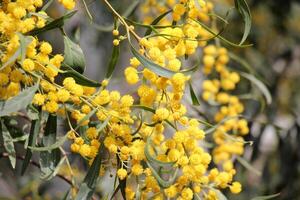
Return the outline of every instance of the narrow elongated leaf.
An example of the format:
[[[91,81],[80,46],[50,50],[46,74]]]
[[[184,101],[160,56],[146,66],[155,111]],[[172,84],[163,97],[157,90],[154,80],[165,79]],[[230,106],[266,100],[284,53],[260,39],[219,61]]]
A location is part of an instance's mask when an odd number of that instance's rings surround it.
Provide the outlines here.
[[[110,59],[107,72],[105,77],[108,78],[110,78],[111,77],[117,63],[119,56],[120,50],[120,46],[118,45],[119,46],[114,46],[113,48],[112,55]]]
[[[107,125],[110,119],[110,117],[106,117],[108,118],[101,124],[99,124],[96,126],[97,130],[98,133],[102,131]]]
[[[45,26],[42,28],[35,29],[27,33],[27,35],[37,35],[43,32],[57,28],[61,28],[64,25],[65,21],[72,17],[77,11],[72,11],[63,16],[50,22]]]
[[[95,108],[91,111],[81,119],[80,120],[77,124],[76,128],[74,129],[77,130],[82,124],[83,123],[87,120],[88,120],[96,113],[98,109],[96,108]]]
[[[37,82],[34,86],[27,88],[19,93],[18,95],[4,102],[3,104],[0,108],[0,117],[5,116],[7,116],[14,112],[16,112],[27,107],[28,104],[30,104],[36,91],[37,91],[39,84],[39,82]],[[23,103],[20,103],[21,102]]]
[[[132,46],[131,45],[131,50],[133,54],[140,62],[143,66],[147,68],[151,71],[158,75],[163,77],[170,78],[175,74],[178,73],[182,73],[185,75],[192,75],[192,74],[198,66],[191,68],[193,69],[184,70],[177,72],[164,68],[161,66],[155,63],[148,58],[142,55]]]
[[[33,120],[31,124],[31,128],[28,141],[28,145],[33,146],[35,146],[37,136],[40,130],[40,119],[36,120]],[[27,168],[29,163],[32,156],[32,152],[31,149],[27,148],[26,153],[22,166],[21,174],[22,176],[25,172]]]
[[[93,80],[91,80],[83,75],[79,73],[73,69],[69,67],[65,66],[66,70],[67,71],[62,72],[62,75],[65,77],[71,77],[75,79],[73,80],[75,80],[77,84],[84,86],[93,87],[100,87],[101,85],[102,84]]]
[[[254,173],[258,176],[261,176],[262,174],[262,173],[251,165],[248,161],[243,158],[239,156],[237,156],[237,159],[239,162],[240,163],[248,170]]]
[[[78,193],[76,197],[76,200],[80,200],[84,199],[86,200],[91,199],[92,196],[94,192],[96,186],[97,180],[99,176],[99,172],[101,167],[102,156],[104,155],[104,149],[105,151],[104,145],[102,142],[99,148],[99,151],[90,168],[88,171],[87,175],[85,177],[83,182],[80,186]]]
[[[19,33],[18,34],[18,35],[20,39],[20,50],[21,62],[22,64],[26,56],[26,50],[29,43],[31,43],[32,40],[29,36],[25,36]]]
[[[221,200],[228,200],[226,196],[219,190],[214,188],[211,188],[211,190],[213,190],[216,194],[218,198],[216,199]]]
[[[272,96],[269,91],[267,87],[266,87],[264,83],[263,83],[254,76],[250,74],[242,72],[239,72],[241,76],[242,76],[250,81],[255,85],[256,85],[259,90],[261,91],[264,96],[266,100],[267,104],[271,104],[272,102]]]
[[[244,22],[244,31],[243,36],[241,40],[240,45],[244,43],[248,36],[250,32],[251,28],[251,13],[248,5],[246,1],[247,0],[235,0],[235,6],[238,11],[242,17]]]
[[[279,193],[276,194],[268,195],[255,197],[250,200],[265,200],[272,199],[279,196],[281,194]]]
[[[8,154],[9,159],[11,164],[14,169],[16,165],[16,154],[14,146],[13,139],[10,134],[9,131],[3,122],[1,120],[0,125],[0,133],[2,129],[2,135],[5,149]]]
[[[84,72],[85,68],[85,60],[83,52],[81,48],[78,44],[75,43],[66,36],[64,36],[64,60],[63,64],[67,66],[72,68],[81,74]]]
[[[41,10],[43,11],[47,10],[48,7],[52,4],[54,0],[49,0],[42,8]]]
[[[215,37],[220,39],[223,42],[231,46],[242,48],[244,48],[252,46],[252,44],[246,44],[248,45],[240,44],[235,44],[235,43],[228,40],[220,35],[221,34],[216,33],[209,27],[203,23],[197,20],[191,19],[201,25],[202,29],[203,28],[210,33]]]
[[[198,106],[200,105],[199,101],[194,91],[191,83],[189,81],[190,93],[190,94],[193,105]]]
[[[155,19],[154,19],[150,25],[155,25],[159,23],[165,16],[172,12],[172,8],[171,10],[169,10],[164,13],[163,13],[160,15]],[[146,31],[144,36],[150,35],[152,31],[152,29],[150,26]]]
[[[67,139],[67,135],[64,135],[64,136],[57,139],[56,142],[48,146],[41,147],[29,146],[27,147],[30,149],[34,151],[38,151],[41,152],[46,151],[50,151],[57,148],[61,147]]]
[[[40,154],[40,158],[41,178],[44,179],[49,179],[54,176],[50,176],[53,174],[60,159],[60,152],[58,148],[47,151],[41,152]],[[42,139],[42,146],[47,147],[52,145],[56,142],[57,128],[57,117],[58,116],[49,114],[46,125],[44,135]]]
[[[153,164],[157,165],[161,167],[173,167],[176,162],[164,162],[157,159],[152,156],[149,151],[149,148],[151,144],[150,138],[148,138],[145,146],[144,152],[147,159],[151,164]]]
[[[167,181],[161,178],[160,176],[150,163],[147,160],[147,164],[151,171],[153,176],[154,176],[157,181],[161,187],[166,188],[171,186],[175,181],[177,177],[178,171],[179,171],[178,168],[176,168],[174,173],[170,180]]]

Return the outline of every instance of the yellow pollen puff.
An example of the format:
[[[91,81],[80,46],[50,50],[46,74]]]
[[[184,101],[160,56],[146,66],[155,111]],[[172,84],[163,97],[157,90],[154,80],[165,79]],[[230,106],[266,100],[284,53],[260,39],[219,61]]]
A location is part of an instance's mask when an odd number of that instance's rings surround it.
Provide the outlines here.
[[[140,64],[139,60],[135,57],[133,58],[131,58],[130,61],[130,65],[135,68],[137,68]]]
[[[155,113],[158,120],[161,121],[166,120],[169,116],[170,113],[169,112],[166,108],[160,108],[156,110]]]
[[[176,4],[174,7],[173,12],[179,15],[183,15],[185,12],[185,8],[183,4]]]
[[[79,153],[82,155],[80,156],[87,157],[90,155],[91,151],[91,148],[88,144],[84,144],[80,146]]]
[[[55,113],[58,109],[59,108],[57,103],[54,101],[49,101],[49,102],[45,104],[45,108],[47,112],[48,111],[50,113]]]
[[[131,169],[133,174],[137,176],[143,173],[143,169],[142,165],[138,164],[134,164]]]
[[[38,93],[36,94],[35,94],[32,103],[33,101],[33,104],[40,106],[44,104],[45,100],[45,95]]]
[[[121,40],[115,39],[113,41],[113,45],[116,46],[118,46],[120,41]]]
[[[52,52],[52,46],[47,42],[43,42],[40,47],[40,51],[44,54],[48,55],[49,54]]]
[[[129,84],[136,84],[139,80],[138,72],[135,68],[131,67],[127,67],[124,72],[126,80]]]
[[[238,182],[233,182],[231,186],[230,185],[230,190],[233,194],[237,194],[241,192],[242,188],[241,184]]]
[[[70,94],[67,90],[63,89],[60,89],[57,93],[57,95],[58,101],[63,102],[63,103],[69,100],[70,96]]]
[[[112,31],[112,33],[114,36],[118,36],[119,35],[119,31],[115,29],[115,30]]]
[[[98,132],[96,128],[95,127],[91,127],[87,129],[86,134],[89,139],[94,139],[98,137]]]
[[[189,188],[184,188],[181,193],[181,197],[185,200],[192,200],[193,198],[193,191]]]
[[[121,180],[125,179],[127,175],[127,171],[125,169],[121,168],[119,170],[118,168],[117,174],[120,179]]]
[[[74,9],[75,5],[75,1],[73,0],[58,0],[66,9],[70,10]]]
[[[24,70],[29,72],[34,70],[35,65],[33,61],[30,59],[25,59],[22,64],[22,67]]]

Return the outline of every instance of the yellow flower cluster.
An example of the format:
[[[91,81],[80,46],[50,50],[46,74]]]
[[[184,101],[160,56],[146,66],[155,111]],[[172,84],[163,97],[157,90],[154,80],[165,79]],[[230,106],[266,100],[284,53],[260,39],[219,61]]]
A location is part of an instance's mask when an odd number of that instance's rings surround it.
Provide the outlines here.
[[[1,53],[1,63],[7,63],[0,71],[0,100],[6,100],[18,94],[22,89],[35,83],[40,79],[38,92],[34,95],[32,103],[46,112],[66,119],[70,127],[67,136],[72,142],[70,148],[72,152],[79,154],[91,164],[98,153],[101,142],[110,154],[106,167],[116,169],[116,175],[120,180],[133,179],[128,182],[137,181],[142,199],[149,199],[151,195],[157,200],[165,198],[183,200],[191,200],[197,197],[207,200],[218,199],[216,189],[228,188],[235,194],[241,192],[241,183],[234,181],[235,170],[233,165],[234,155],[242,155],[244,150],[243,136],[249,133],[247,120],[238,118],[245,108],[237,96],[230,94],[236,87],[240,80],[238,73],[229,70],[227,66],[229,59],[227,50],[219,46],[208,44],[207,40],[213,36],[196,21],[210,24],[212,19],[210,14],[213,10],[213,3],[200,0],[168,0],[164,1],[146,0],[140,8],[145,16],[144,22],[149,25],[153,19],[153,13],[157,16],[173,8],[171,14],[161,20],[157,29],[150,35],[140,38],[135,35],[138,40],[140,54],[166,71],[167,75],[151,71],[149,67],[140,65],[142,61],[135,57],[131,58],[129,66],[123,71],[128,84],[137,86],[136,98],[130,95],[122,95],[117,91],[106,90],[109,80],[104,80],[100,88],[82,86],[78,80],[71,77],[59,77],[61,65],[64,59],[62,55],[52,55],[52,46],[48,43],[31,36],[24,36],[32,29],[45,27],[47,14],[43,11],[36,15],[29,14],[43,5],[43,0],[18,0],[16,1],[4,1],[0,10],[0,35],[4,49]],[[211,78],[204,81],[202,98],[210,104],[218,105],[219,109],[214,118],[215,122],[220,124],[212,134],[216,145],[211,153],[200,145],[205,137],[205,132],[201,129],[198,119],[190,118],[183,100],[187,82],[191,79],[191,75],[187,75],[185,59],[193,55],[198,56],[198,49],[202,50],[203,72]],[[20,49],[22,37],[27,41],[25,56],[18,55],[15,60],[9,61]],[[125,190],[127,199],[134,199],[137,191],[129,183]],[[67,9],[74,9],[75,0],[57,0]],[[127,37],[121,36],[113,41],[113,46],[118,46],[120,41]],[[112,34],[116,37],[120,34],[118,30],[113,30]],[[135,33],[133,28],[122,22],[131,32]],[[173,181],[163,184],[165,177]],[[214,168],[210,166],[212,160],[218,167]],[[138,112],[142,107],[143,111]]]
[[[247,122],[245,119],[239,119],[239,115],[244,111],[244,107],[237,96],[228,93],[236,88],[236,84],[240,81],[240,77],[238,73],[230,71],[227,66],[229,59],[228,53],[225,48],[212,45],[208,45],[203,50],[204,54],[203,59],[204,69],[204,73],[208,75],[212,74],[213,72],[218,75],[213,79],[208,79],[203,82],[203,90],[202,96],[205,101],[210,102],[215,102],[220,105],[219,110],[215,115],[215,122],[220,123],[224,121],[216,130],[213,135],[215,142],[218,146],[213,151],[214,162],[222,164],[230,161],[234,155],[242,155],[244,151],[244,141],[241,136],[248,134],[249,130]]]
[[[20,0],[15,1],[3,1],[0,13],[0,26],[1,40],[4,48],[1,54],[1,61],[3,65],[0,71],[0,75],[1,79],[0,84],[0,99],[4,100],[17,95],[24,86],[29,86],[33,84],[33,75],[41,74],[52,83],[59,72],[58,71],[64,58],[60,55],[51,55],[52,49],[51,45],[47,42],[40,42],[37,38],[30,36],[24,36],[20,34],[26,34],[26,33],[36,28],[40,28],[45,27],[47,15],[44,11],[39,11],[37,15],[29,14],[37,11],[35,10],[43,5],[43,1],[41,0],[30,1]],[[21,39],[25,40],[28,44],[26,48],[25,58],[18,54],[21,50]],[[40,97],[38,104],[42,104],[44,97]],[[48,105],[50,106],[52,111],[56,106],[52,103]],[[15,61],[11,59],[15,57]]]

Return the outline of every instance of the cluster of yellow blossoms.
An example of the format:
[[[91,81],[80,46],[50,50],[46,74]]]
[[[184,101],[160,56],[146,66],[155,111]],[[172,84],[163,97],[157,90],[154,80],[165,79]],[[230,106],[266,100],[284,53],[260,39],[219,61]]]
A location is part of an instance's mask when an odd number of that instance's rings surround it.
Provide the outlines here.
[[[225,48],[213,45],[206,41],[213,36],[196,21],[211,24],[213,4],[202,0],[168,0],[164,1],[146,0],[141,7],[142,11],[146,16],[144,20],[145,24],[150,24],[153,20],[153,13],[157,16],[173,8],[172,13],[161,20],[156,30],[151,34],[139,40],[139,54],[167,71],[171,76],[157,73],[142,65],[140,60],[136,57],[130,58],[130,65],[125,69],[124,74],[127,82],[131,85],[137,85],[137,98],[127,95],[121,96],[118,91],[109,91],[105,89],[108,81],[104,80],[99,90],[93,87],[82,86],[72,77],[63,78],[59,84],[57,79],[64,57],[60,55],[52,55],[52,46],[46,42],[40,42],[37,38],[23,35],[36,28],[45,27],[47,14],[41,11],[34,15],[35,10],[43,5],[43,0],[18,0],[13,2],[3,1],[0,11],[0,22],[1,42],[5,50],[1,53],[1,63],[9,63],[0,69],[0,100],[6,100],[18,94],[24,88],[32,85],[40,79],[40,86],[38,91],[34,96],[32,103],[48,113],[61,116],[68,120],[71,129],[68,133],[68,138],[72,140],[71,151],[78,153],[91,164],[98,153],[102,141],[111,155],[106,167],[111,168],[116,168],[116,162],[121,163],[116,170],[116,174],[120,180],[131,179],[135,184],[127,184],[126,191],[126,199],[134,199],[138,192],[133,187],[137,184],[142,199],[154,199],[175,198],[179,200],[191,200],[197,197],[201,199],[210,200],[218,199],[218,190],[228,188],[234,193],[241,192],[241,184],[232,180],[236,172],[233,165],[234,155],[242,155],[244,142],[242,136],[249,132],[247,121],[238,117],[244,110],[243,105],[236,96],[229,94],[240,80],[239,74],[232,72],[226,67],[229,61],[228,54]],[[191,78],[191,74],[187,74],[185,58],[198,54],[197,49],[203,49],[203,69],[205,74],[213,78],[204,80],[202,98],[209,103],[220,105],[220,109],[215,115],[215,122],[220,124],[213,134],[216,145],[211,155],[208,150],[200,146],[206,134],[201,128],[198,119],[188,117],[187,108],[182,102],[185,94],[185,86]],[[20,48],[21,36],[27,43],[25,56],[19,55],[12,61],[10,60]],[[68,9],[73,9],[75,5],[74,0],[57,0]],[[219,168],[211,168],[212,159]],[[117,37],[120,32],[115,29],[112,34]],[[119,40],[114,40],[113,45],[119,45]]]

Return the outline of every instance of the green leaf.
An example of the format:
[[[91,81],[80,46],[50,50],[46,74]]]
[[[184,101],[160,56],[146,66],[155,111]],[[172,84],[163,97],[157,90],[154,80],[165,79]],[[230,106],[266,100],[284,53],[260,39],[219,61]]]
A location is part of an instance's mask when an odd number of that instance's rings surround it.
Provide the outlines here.
[[[84,86],[93,87],[100,87],[101,85],[102,84],[93,80],[91,80],[83,75],[79,73],[70,67],[64,66],[65,69],[67,69],[66,71],[62,72],[62,75],[65,77],[71,77],[75,79],[73,80],[75,80],[77,84]]]
[[[64,58],[63,65],[65,65],[72,68],[81,74],[84,72],[85,68],[85,60],[83,52],[81,48],[78,44],[75,43],[66,36],[64,36]]]
[[[10,134],[7,128],[3,122],[1,120],[0,129],[0,133],[2,130],[2,135],[4,143],[4,147],[6,151],[8,154],[9,159],[11,164],[14,169],[16,165],[16,154],[14,146],[13,139]]]
[[[141,105],[134,105],[130,107],[138,109],[140,109],[154,113],[155,113],[155,110],[149,107]],[[164,121],[174,129],[176,130],[176,127],[168,120],[166,120]]]
[[[120,47],[119,45],[117,46],[113,46],[112,56],[111,57],[109,63],[107,72],[105,77],[108,78],[110,78],[111,77],[113,72],[115,69],[119,56],[120,51]]]
[[[0,117],[5,116],[7,116],[14,112],[16,112],[27,107],[31,102],[36,91],[37,91],[39,84],[39,80],[34,86],[26,88],[25,90],[21,91],[18,95],[11,98],[3,103],[0,108]],[[23,103],[20,103],[21,102]]]
[[[240,156],[238,156],[236,157],[239,162],[240,163],[247,169],[252,172],[256,174],[257,176],[261,176],[262,174],[260,171],[255,168],[246,160],[242,157]]]
[[[17,34],[19,38],[20,44],[18,48],[12,56],[0,67],[0,71],[4,69],[6,67],[12,64],[21,56],[21,62],[22,64],[24,60],[26,55],[26,49],[28,45],[32,40],[30,37],[22,35],[23,34],[18,33]]]
[[[57,148],[61,147],[65,142],[67,139],[67,134],[57,139],[56,142],[48,146],[41,147],[37,147],[29,145],[28,148],[34,151],[39,151],[41,152],[46,151],[50,151]]]
[[[210,33],[215,37],[219,39],[223,42],[231,46],[235,47],[244,48],[252,46],[252,44],[245,45],[241,44],[236,44],[228,40],[220,35],[220,33],[218,34],[213,31],[213,30],[203,23],[197,20],[191,19],[201,25],[202,29],[203,28]]]
[[[163,13],[160,15],[155,19],[154,19],[150,25],[150,26],[146,31],[144,36],[150,35],[152,31],[151,25],[155,25],[159,23],[164,17],[173,11],[171,8],[170,10],[169,10],[164,13]]]
[[[45,26],[42,28],[35,29],[27,33],[27,35],[30,35],[34,36],[39,34],[43,32],[45,32],[56,28],[60,28],[64,26],[65,21],[72,17],[77,11],[76,10],[74,11],[68,12],[68,13],[61,17],[50,22]]]
[[[27,110],[27,116],[32,120],[37,120],[39,117],[39,111],[31,104],[30,103],[27,107],[26,112]]]
[[[275,194],[263,196],[260,196],[252,198],[251,200],[265,200],[272,199],[279,196],[281,194],[279,193]]]
[[[23,34],[18,33],[18,35],[20,39],[20,52],[21,58],[21,62],[22,64],[26,56],[26,50],[29,43],[31,43],[32,40],[33,39],[27,36],[21,35]]]
[[[198,68],[198,65],[197,65],[191,69],[175,72],[171,70],[164,68],[157,64],[153,62],[148,58],[142,55],[132,46],[131,45],[131,50],[134,56],[139,60],[142,65],[158,75],[163,77],[170,78],[175,74],[178,73],[182,73],[185,75],[192,75],[194,71]]]
[[[272,97],[268,89],[263,82],[262,82],[254,76],[250,74],[242,72],[239,72],[239,74],[250,81],[255,85],[256,85],[259,90],[261,91],[265,98],[268,105],[270,105],[272,102]]]
[[[97,111],[99,109],[95,108],[91,111],[81,119],[80,120],[77,124],[76,128],[74,129],[76,130],[81,126],[84,121],[85,123],[85,121],[90,119]]]
[[[149,151],[149,147],[151,144],[151,139],[148,137],[145,147],[144,152],[146,158],[151,164],[155,164],[161,167],[173,167],[176,162],[165,162],[158,160],[151,155]]]
[[[172,177],[167,181],[161,178],[160,176],[150,163],[148,161],[146,162],[152,173],[152,174],[155,178],[161,187],[164,188],[170,187],[175,181],[177,177],[178,171],[179,171],[178,168],[176,168],[174,173]]]
[[[47,10],[48,7],[52,4],[54,0],[49,0],[42,8],[41,10],[43,11]]]
[[[219,190],[214,188],[209,188],[212,190],[216,193],[217,197],[218,200],[228,200],[226,196]]]
[[[105,121],[103,123],[99,124],[96,126],[97,130],[98,133],[104,129],[107,125],[110,119],[110,117],[107,117]]]
[[[244,31],[243,36],[241,40],[240,45],[244,43],[248,36],[250,32],[251,28],[251,13],[248,5],[246,1],[247,0],[235,0],[235,6],[238,11],[242,17],[244,22]]]
[[[189,82],[190,92],[190,94],[193,105],[198,106],[200,105],[199,101],[193,89],[191,82]]]
[[[84,199],[86,200],[91,199],[95,189],[98,177],[99,177],[99,173],[101,166],[102,156],[103,158],[105,148],[103,143],[102,142],[99,148],[99,151],[90,168],[88,171],[87,175],[85,177],[83,182],[80,186],[78,193],[75,200],[80,200]]]
[[[28,141],[28,145],[33,146],[35,146],[37,136],[38,136],[40,129],[40,118],[36,120],[33,120],[31,124],[31,128]],[[30,162],[31,156],[32,158],[32,153],[31,149],[27,148],[26,153],[22,166],[21,174],[22,176],[25,172]]]
[[[41,152],[40,155],[40,160],[41,178],[44,179],[48,180],[51,178],[60,159],[60,153],[59,149],[55,148],[48,151]],[[42,146],[46,147],[46,148],[54,144],[56,140],[57,130],[57,117],[58,116],[49,114],[46,125],[44,134],[42,140]]]

